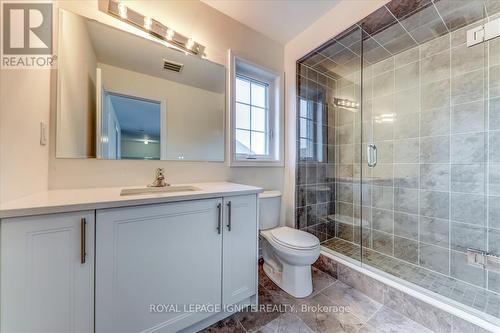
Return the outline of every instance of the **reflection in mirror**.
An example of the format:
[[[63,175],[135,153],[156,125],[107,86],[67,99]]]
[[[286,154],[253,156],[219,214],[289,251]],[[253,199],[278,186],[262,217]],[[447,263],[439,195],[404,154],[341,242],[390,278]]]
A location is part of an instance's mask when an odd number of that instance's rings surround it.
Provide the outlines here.
[[[111,92],[104,92],[101,118],[103,121],[101,125],[101,157],[107,159],[148,159],[159,160],[162,155],[160,139],[161,139],[161,103],[158,101],[152,101],[132,96],[123,95]]]
[[[168,47],[152,37],[147,39],[114,28],[61,9],[59,21],[58,96],[56,152],[57,158],[80,158],[165,160],[224,161],[225,67],[194,56],[189,56]]]

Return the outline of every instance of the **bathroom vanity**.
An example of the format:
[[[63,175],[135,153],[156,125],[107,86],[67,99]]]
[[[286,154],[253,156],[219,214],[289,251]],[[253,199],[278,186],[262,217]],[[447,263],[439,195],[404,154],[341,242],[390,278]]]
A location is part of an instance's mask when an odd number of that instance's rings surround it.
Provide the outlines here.
[[[0,206],[1,239],[0,250],[1,298],[1,332],[180,332],[195,332],[231,314],[228,305],[257,304],[258,223],[257,214],[257,198],[260,188],[229,183],[188,184],[179,191],[133,195],[120,195],[122,188],[85,189],[48,191]]]

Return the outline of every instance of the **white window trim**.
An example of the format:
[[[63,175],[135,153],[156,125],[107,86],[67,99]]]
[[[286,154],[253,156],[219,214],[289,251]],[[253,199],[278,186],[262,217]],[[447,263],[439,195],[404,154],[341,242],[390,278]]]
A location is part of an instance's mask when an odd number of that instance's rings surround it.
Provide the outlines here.
[[[229,69],[228,73],[229,91],[229,128],[229,145],[230,157],[229,161],[231,167],[247,167],[251,166],[272,167],[284,167],[284,125],[283,98],[284,84],[283,75],[275,71],[256,64],[239,56],[233,51],[229,49]],[[255,159],[242,160],[237,158],[236,151],[236,124],[235,120],[236,116],[235,84],[236,78],[236,62],[243,63],[267,73],[270,77],[266,78],[248,73],[243,73],[244,75],[259,81],[269,84],[269,108],[270,112],[269,127],[272,132],[273,140],[273,147],[269,147],[269,151],[274,155],[274,158],[262,157]]]

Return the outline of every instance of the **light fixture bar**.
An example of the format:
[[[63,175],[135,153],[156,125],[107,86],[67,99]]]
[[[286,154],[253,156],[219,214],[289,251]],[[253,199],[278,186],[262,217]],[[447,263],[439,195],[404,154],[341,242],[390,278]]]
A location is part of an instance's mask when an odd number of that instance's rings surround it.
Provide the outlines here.
[[[157,21],[149,17],[143,15],[126,6],[124,2],[113,0],[108,1],[107,13],[144,31],[161,40],[175,49],[181,50],[187,54],[202,56],[205,47],[195,41],[191,38],[185,36],[179,33]]]
[[[356,112],[359,107],[359,103],[355,101],[352,101],[348,99],[343,99],[334,97],[333,100],[333,104],[338,107],[346,109],[350,111]]]

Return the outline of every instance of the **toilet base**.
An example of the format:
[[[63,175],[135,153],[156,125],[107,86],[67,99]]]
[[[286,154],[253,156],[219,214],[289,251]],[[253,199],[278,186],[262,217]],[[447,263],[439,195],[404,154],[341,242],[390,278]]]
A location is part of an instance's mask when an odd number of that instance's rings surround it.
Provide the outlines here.
[[[303,266],[294,266],[284,263],[277,263],[273,258],[267,261],[265,260],[263,265],[264,273],[280,288],[287,293],[296,298],[303,298],[309,296],[313,290],[312,280],[311,265]]]

